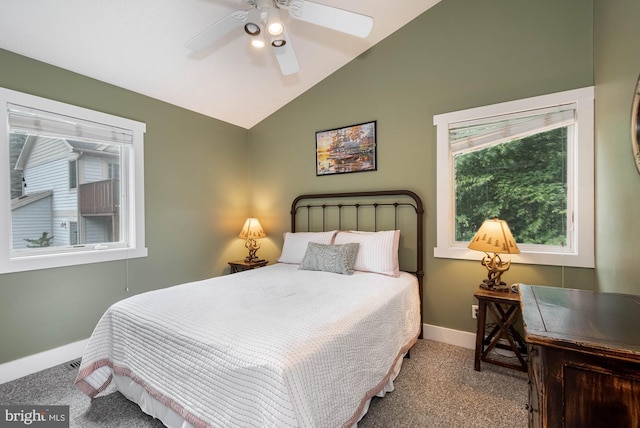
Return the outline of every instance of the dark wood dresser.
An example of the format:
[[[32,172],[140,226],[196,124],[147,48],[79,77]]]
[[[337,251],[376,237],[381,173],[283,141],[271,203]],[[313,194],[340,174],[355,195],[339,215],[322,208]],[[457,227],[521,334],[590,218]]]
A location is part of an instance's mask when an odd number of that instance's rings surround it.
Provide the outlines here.
[[[557,427],[580,428],[584,427],[631,428],[640,428],[640,296],[526,285],[520,284],[520,294],[524,328],[524,338],[527,344],[529,360],[529,427]]]

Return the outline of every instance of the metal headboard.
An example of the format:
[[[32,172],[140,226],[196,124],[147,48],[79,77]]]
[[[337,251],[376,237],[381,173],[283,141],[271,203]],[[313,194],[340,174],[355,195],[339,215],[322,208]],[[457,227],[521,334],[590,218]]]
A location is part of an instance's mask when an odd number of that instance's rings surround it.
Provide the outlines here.
[[[378,231],[380,214],[383,209],[393,211],[393,221],[386,221],[380,230],[389,228],[400,229],[400,210],[406,208],[415,214],[415,271],[410,270],[418,279],[422,318],[422,309],[424,266],[423,250],[424,230],[424,208],[421,198],[415,193],[409,190],[382,190],[382,191],[348,192],[310,194],[300,195],[293,200],[291,207],[291,232],[299,232],[301,220],[305,219],[306,231],[323,231],[335,229],[342,230],[344,226],[346,213],[350,210],[352,218],[347,229],[360,230]]]

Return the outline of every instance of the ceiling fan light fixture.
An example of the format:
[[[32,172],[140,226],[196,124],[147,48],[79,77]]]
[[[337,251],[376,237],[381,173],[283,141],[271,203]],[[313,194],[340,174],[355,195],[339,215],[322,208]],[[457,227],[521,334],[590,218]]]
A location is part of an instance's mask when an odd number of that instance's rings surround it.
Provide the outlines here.
[[[256,24],[252,23],[246,23],[244,27],[245,32],[251,36],[256,36],[260,34],[261,32],[260,26]]]
[[[267,31],[270,35],[274,36],[278,36],[283,33],[284,27],[280,17],[278,9],[272,8],[267,11]]]
[[[251,9],[248,13],[246,22],[244,26],[244,31],[251,36],[256,36],[261,33],[260,20],[260,12],[256,9]]]
[[[263,37],[259,35],[251,37],[251,46],[257,49],[261,49],[265,47],[266,43]]]
[[[280,38],[272,38],[271,41],[271,45],[276,48],[284,46],[287,43],[283,36]]]

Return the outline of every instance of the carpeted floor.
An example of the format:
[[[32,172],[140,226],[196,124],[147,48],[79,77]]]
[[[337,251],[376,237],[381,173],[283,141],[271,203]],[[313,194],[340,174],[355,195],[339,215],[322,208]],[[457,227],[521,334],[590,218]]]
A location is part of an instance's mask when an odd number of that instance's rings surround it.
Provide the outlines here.
[[[473,427],[510,428],[527,426],[527,375],[523,373],[483,363],[481,373],[474,370],[474,354],[472,350],[427,340],[419,340],[411,352],[411,358],[405,359],[401,372],[395,382],[395,390],[384,397],[373,399],[368,413],[358,424],[358,428],[423,427]],[[70,428],[142,428],[163,427],[160,422],[142,413],[138,407],[117,392],[91,401],[72,386],[78,369],[70,370],[64,364],[14,381],[0,385],[0,404],[13,404],[70,405]]]

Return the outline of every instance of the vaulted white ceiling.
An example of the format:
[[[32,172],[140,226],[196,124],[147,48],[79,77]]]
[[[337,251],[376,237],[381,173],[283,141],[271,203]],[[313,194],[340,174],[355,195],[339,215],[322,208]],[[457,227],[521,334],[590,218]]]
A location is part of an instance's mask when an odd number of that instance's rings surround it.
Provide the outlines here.
[[[367,38],[362,39],[296,20],[284,14],[284,22],[301,67],[299,73],[283,77],[271,49],[253,50],[241,25],[209,47],[197,52],[186,49],[185,42],[232,11],[251,8],[244,0],[0,0],[0,48],[10,51],[124,88],[245,128],[250,128],[401,27],[441,0],[320,0],[316,2],[374,17],[373,29]]]

